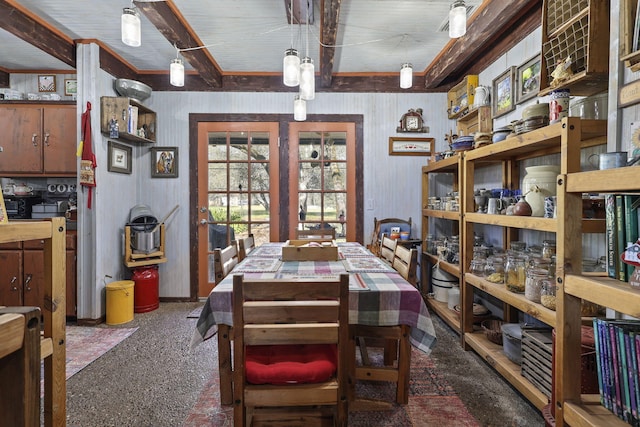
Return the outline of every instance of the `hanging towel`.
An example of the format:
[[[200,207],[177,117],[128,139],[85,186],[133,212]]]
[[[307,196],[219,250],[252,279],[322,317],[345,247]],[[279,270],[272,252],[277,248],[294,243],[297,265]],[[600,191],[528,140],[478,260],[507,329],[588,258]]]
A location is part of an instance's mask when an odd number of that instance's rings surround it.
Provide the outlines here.
[[[81,118],[82,134],[80,144],[78,151],[81,152],[80,183],[83,187],[88,187],[88,194],[87,205],[88,209],[91,209],[92,199],[92,188],[96,186],[95,173],[95,169],[97,165],[95,156],[92,150],[92,140],[90,116],[91,107],[91,103],[87,101],[87,107]]]

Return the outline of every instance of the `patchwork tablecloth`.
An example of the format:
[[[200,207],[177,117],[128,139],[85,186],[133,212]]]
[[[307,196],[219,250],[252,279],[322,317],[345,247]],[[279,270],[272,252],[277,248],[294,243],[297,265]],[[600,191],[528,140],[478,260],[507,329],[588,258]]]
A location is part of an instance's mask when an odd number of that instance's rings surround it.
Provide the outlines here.
[[[436,341],[435,331],[426,306],[419,291],[392,269],[385,265],[383,271],[350,271],[349,324],[357,324],[379,326],[410,325],[411,329],[410,342],[417,348],[426,353],[430,352]],[[192,340],[192,347],[211,337],[217,329],[216,324],[232,325],[232,286],[235,269],[211,291],[197,323]],[[312,276],[333,276],[348,271],[343,261],[292,261],[282,262],[277,272],[244,272],[245,277],[262,279],[279,278],[302,278]],[[362,266],[362,263],[351,263],[350,266],[358,265]],[[347,260],[362,259],[354,257]]]

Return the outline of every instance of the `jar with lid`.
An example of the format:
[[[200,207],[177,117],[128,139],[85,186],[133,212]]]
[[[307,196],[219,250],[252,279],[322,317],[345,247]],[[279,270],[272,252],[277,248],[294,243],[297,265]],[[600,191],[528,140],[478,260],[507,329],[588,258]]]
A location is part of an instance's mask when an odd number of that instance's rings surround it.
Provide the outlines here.
[[[511,255],[507,258],[507,262],[505,264],[505,284],[507,289],[516,293],[523,293],[525,290],[525,281],[526,277],[525,272],[525,262],[524,258]]]
[[[485,263],[484,259],[472,259],[470,265],[470,267],[469,272],[474,275],[481,277],[485,276],[484,275],[484,269]]]
[[[510,242],[510,249],[517,252],[524,252],[526,248],[526,243],[521,241],[514,241]]]
[[[425,238],[425,242],[424,247],[426,252],[430,254],[434,254],[435,253],[434,242],[434,236],[431,234],[427,234]]]
[[[533,267],[526,270],[525,291],[525,297],[532,302],[541,303],[541,294],[542,284],[544,280],[548,280],[548,270]]]
[[[554,240],[544,240],[543,242],[542,253],[542,257],[547,259],[551,259],[556,253],[556,241]]]
[[[503,283],[504,277],[504,262],[502,258],[498,257],[489,257],[486,261],[484,268],[484,275],[487,280],[493,283]]]
[[[551,310],[556,310],[556,293],[557,287],[554,280],[549,278],[542,281],[541,288],[541,292],[540,301],[543,306]]]

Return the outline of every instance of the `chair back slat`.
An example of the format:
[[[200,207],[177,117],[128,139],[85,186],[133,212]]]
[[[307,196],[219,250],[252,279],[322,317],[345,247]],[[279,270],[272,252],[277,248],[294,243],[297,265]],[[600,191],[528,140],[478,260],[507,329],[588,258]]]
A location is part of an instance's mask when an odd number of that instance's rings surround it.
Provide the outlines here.
[[[396,246],[392,267],[401,274],[403,278],[415,286],[417,283],[417,249],[409,249],[401,245]]]
[[[386,235],[382,236],[380,251],[380,258],[382,259],[390,265],[392,265],[394,260],[396,247],[398,246],[396,240],[391,238]]]
[[[320,323],[290,324],[286,323],[284,324],[262,325],[245,325],[245,345],[273,345],[296,344],[332,344],[338,341],[339,323]]]
[[[237,243],[234,239],[231,244],[223,249],[218,248],[214,250],[214,260],[215,282],[217,284],[224,279],[239,261],[238,254]]]
[[[330,322],[338,317],[339,304],[334,301],[318,301],[317,303],[304,301],[303,302],[293,301],[283,301],[270,304],[267,302],[246,302],[244,310],[244,316],[245,324],[262,323],[271,322],[275,323],[279,321],[284,322],[290,322],[305,315],[309,321],[318,322]]]
[[[243,293],[246,299],[255,301],[266,300],[306,300],[329,299],[336,299],[340,297],[341,289],[339,285],[336,285],[336,281],[331,279],[289,280],[281,279],[277,280],[271,279],[254,279],[244,281]]]
[[[249,255],[255,248],[255,239],[253,234],[251,234],[247,237],[238,240],[238,258],[240,262]]]

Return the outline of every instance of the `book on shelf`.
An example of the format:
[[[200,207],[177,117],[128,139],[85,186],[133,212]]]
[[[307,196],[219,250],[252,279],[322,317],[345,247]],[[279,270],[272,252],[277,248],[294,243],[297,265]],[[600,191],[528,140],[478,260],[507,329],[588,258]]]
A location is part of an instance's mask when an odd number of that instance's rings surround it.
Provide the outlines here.
[[[638,240],[639,236],[638,226],[639,222],[638,216],[640,215],[640,209],[638,209],[640,205],[640,195],[624,195],[625,223],[625,249],[630,246],[631,246]],[[635,266],[629,264],[623,263],[626,269],[627,282],[635,270]]]
[[[617,243],[616,256],[618,259],[618,264],[617,278],[622,281],[627,281],[627,273],[626,264],[620,260],[620,256],[626,250],[625,221],[626,212],[625,209],[625,196],[621,194],[615,194],[615,207]]]
[[[615,194],[605,194],[605,219],[606,231],[605,235],[606,241],[606,251],[607,271],[608,277],[615,278],[617,277],[618,265],[621,261],[616,256],[617,240],[617,234],[615,230],[616,225],[615,204]]]

